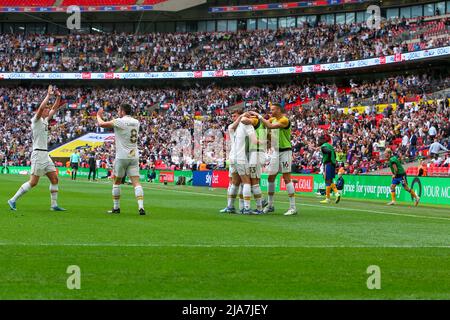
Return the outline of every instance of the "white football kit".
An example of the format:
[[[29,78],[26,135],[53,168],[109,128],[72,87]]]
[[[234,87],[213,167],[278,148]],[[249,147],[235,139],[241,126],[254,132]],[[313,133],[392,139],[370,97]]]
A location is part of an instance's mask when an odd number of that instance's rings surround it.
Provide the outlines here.
[[[31,174],[40,177],[45,175],[50,172],[55,172],[56,168],[52,160],[49,155],[48,150],[48,120],[42,118],[36,119],[36,115],[32,118],[31,122],[33,149],[31,156]]]
[[[251,179],[260,179],[262,172],[263,167],[264,167],[266,162],[267,140],[267,128],[263,127],[263,131],[259,126],[264,126],[264,124],[260,120],[257,127],[260,129],[260,133],[258,137],[258,144],[250,144],[249,164],[250,174]],[[256,133],[256,128],[255,131]]]
[[[240,175],[250,175],[249,169],[248,150],[248,140],[250,136],[256,136],[255,130],[252,125],[246,125],[240,122],[237,128],[232,137],[232,149],[230,152],[230,171],[236,172]]]
[[[232,129],[232,125],[229,125],[228,130],[230,142],[229,161],[229,177],[231,178],[233,174],[237,172],[236,169],[236,167],[233,161],[234,161],[233,156],[234,158],[235,150],[235,130]]]
[[[137,144],[140,124],[138,120],[127,115],[121,118],[115,119],[113,122],[115,137],[115,144],[116,154],[114,164],[114,176],[120,178],[124,177],[125,174],[131,177],[139,176],[139,154]]]

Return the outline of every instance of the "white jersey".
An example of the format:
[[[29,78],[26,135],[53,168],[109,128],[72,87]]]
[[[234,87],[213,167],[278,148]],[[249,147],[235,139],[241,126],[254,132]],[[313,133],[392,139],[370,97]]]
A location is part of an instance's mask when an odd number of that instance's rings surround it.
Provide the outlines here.
[[[229,136],[230,140],[230,144],[229,159],[231,164],[234,164],[235,156],[235,135],[236,131],[232,129],[232,123],[228,128]]]
[[[47,150],[48,146],[48,120],[42,118],[36,119],[36,114],[32,119],[31,130],[32,128],[32,134],[33,150],[39,149],[43,150]]]
[[[31,174],[40,177],[45,175],[51,172],[55,172],[56,170],[55,166],[49,155],[48,151],[48,119],[44,119],[42,118],[36,119],[36,114],[32,119],[31,127],[32,129],[32,134],[33,150],[31,156]]]
[[[248,154],[247,149],[248,151],[249,137],[252,136],[256,136],[255,128],[251,125],[246,125],[242,123],[239,123],[234,136],[234,152],[232,160],[236,164],[248,164]]]
[[[115,135],[116,155],[116,159],[138,159],[139,155],[137,145],[139,129],[140,124],[138,120],[133,118],[129,116],[124,116],[124,117],[116,119],[113,122]]]

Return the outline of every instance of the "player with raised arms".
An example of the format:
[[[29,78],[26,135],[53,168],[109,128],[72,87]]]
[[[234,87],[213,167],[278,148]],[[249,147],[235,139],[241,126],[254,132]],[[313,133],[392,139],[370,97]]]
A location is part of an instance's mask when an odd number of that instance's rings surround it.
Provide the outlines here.
[[[43,100],[31,121],[32,137],[32,146],[33,150],[31,156],[31,173],[29,181],[25,182],[11,199],[8,200],[8,204],[11,210],[16,210],[16,203],[18,199],[38,184],[40,177],[46,175],[50,182],[50,186],[51,204],[50,209],[53,211],[64,211],[66,210],[58,206],[57,201],[59,188],[58,183],[58,178],[56,168],[48,152],[48,131],[49,121],[61,107],[61,93],[50,85],[48,88],[46,97]],[[56,94],[56,99],[52,107],[49,106],[49,99]]]
[[[237,172],[235,160],[235,137],[236,129],[240,122],[243,116],[243,112],[240,110],[235,110],[232,114],[233,123],[228,126],[228,131],[230,142],[230,149],[228,157],[229,161],[229,176],[230,180],[229,185],[227,192],[227,206],[223,209],[219,211],[222,213],[235,213],[235,202],[237,195],[242,188],[240,188],[241,184],[241,180]],[[243,208],[243,204],[240,200],[240,210],[244,209]]]
[[[135,192],[135,196],[137,200],[140,215],[145,215],[144,202],[144,192],[139,180],[139,154],[137,144],[140,125],[139,121],[131,116],[132,112],[132,107],[128,104],[124,104],[119,107],[119,117],[110,121],[103,121],[104,109],[100,108],[97,113],[97,117],[98,125],[103,128],[113,128],[115,135],[115,148],[116,152],[113,171],[114,180],[112,189],[113,205],[113,209],[107,213],[120,213],[120,186],[125,175],[129,176]]]

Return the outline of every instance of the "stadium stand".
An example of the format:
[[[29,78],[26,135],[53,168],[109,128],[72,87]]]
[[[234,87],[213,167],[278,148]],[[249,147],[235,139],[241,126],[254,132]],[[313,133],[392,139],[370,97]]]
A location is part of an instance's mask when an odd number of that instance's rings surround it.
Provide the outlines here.
[[[120,72],[143,71],[212,70],[264,67],[274,67],[338,62],[383,56],[450,45],[450,19],[444,21],[443,35],[430,37],[421,34],[419,39],[411,40],[403,40],[404,36],[394,36],[395,30],[404,33],[413,29],[418,32],[430,24],[442,25],[437,22],[417,26],[413,23],[408,24],[404,21],[392,20],[377,31],[369,30],[360,24],[346,25],[332,25],[320,24],[314,27],[228,32],[183,33],[111,34],[81,34],[65,36],[51,35],[32,35],[0,34],[0,72],[25,72],[110,71]]]
[[[60,4],[63,6],[77,5],[80,6],[103,6],[122,5],[134,5],[136,4],[136,0],[62,0],[64,1]]]
[[[54,5],[56,0],[2,0],[0,3],[0,7],[26,7],[24,6],[33,7],[49,7]]]
[[[189,89],[171,88],[160,89],[116,88],[112,89],[90,88],[68,88],[63,90],[68,107],[57,118],[51,129],[50,144],[54,147],[60,145],[88,132],[98,132],[94,116],[99,107],[105,107],[110,111],[122,103],[131,103],[136,109],[142,122],[141,142],[143,166],[157,165],[159,169],[174,166],[189,168],[193,165],[192,159],[176,159],[171,157],[173,144],[170,135],[177,129],[193,129],[195,121],[200,121],[205,129],[218,128],[225,132],[233,106],[241,105],[248,109],[267,110],[267,101],[280,102],[285,106],[292,120],[293,136],[294,172],[311,173],[320,171],[320,155],[315,146],[315,139],[322,131],[332,135],[337,149],[338,163],[345,168],[347,173],[360,174],[378,171],[386,166],[383,152],[388,146],[408,161],[414,161],[419,157],[428,158],[429,175],[445,174],[450,162],[448,154],[436,159],[428,157],[428,146],[433,142],[428,132],[433,125],[437,130],[440,142],[450,150],[450,112],[449,101],[430,100],[426,94],[413,94],[417,99],[404,103],[402,98],[419,87],[424,88],[435,81],[428,76],[399,76],[376,82],[350,83],[348,88],[333,85],[299,83],[294,85],[238,87],[213,87]],[[29,146],[30,136],[28,126],[33,110],[37,107],[44,93],[42,88],[5,88],[0,88],[0,123],[6,123],[6,128],[0,135],[0,149],[5,150],[0,156],[0,160],[13,165],[26,165],[29,160]],[[352,102],[356,107],[366,97],[376,97],[363,111],[343,112],[342,106]],[[103,167],[111,166],[111,146],[106,145],[97,150],[103,157]],[[378,113],[374,106],[387,101],[395,102]],[[222,166],[225,160],[212,157],[209,166]],[[310,108],[302,105],[306,101],[321,101],[316,107]],[[444,85],[450,85],[450,78],[434,80]]]
[[[168,0],[145,0],[141,1],[137,0],[63,0],[59,1],[55,0],[2,0],[0,3],[0,7],[51,7],[56,5],[65,6],[75,5],[82,6],[106,6],[129,5],[154,5],[162,3]]]

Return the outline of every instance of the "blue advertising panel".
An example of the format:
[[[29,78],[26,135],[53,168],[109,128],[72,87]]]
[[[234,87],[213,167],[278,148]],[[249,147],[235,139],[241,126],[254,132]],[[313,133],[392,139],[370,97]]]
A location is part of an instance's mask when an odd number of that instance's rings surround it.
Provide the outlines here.
[[[196,186],[211,186],[212,176],[212,171],[194,171],[193,174],[193,185]]]

